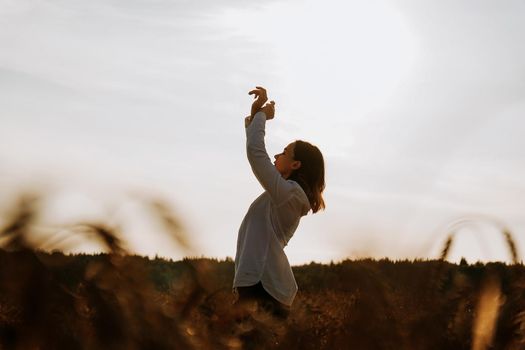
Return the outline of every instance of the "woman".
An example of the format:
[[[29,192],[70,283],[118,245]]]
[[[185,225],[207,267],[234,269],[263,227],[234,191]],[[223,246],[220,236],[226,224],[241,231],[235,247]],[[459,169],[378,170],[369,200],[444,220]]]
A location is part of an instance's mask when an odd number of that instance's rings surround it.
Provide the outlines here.
[[[297,228],[301,217],[307,214],[311,209],[313,214],[326,207],[321,193],[325,189],[323,156],[318,148],[305,141],[298,140],[285,147],[283,152],[274,156],[275,160],[273,165],[268,155],[264,144],[265,122],[274,118],[275,110],[275,101],[265,104],[267,100],[266,89],[257,87],[248,93],[256,98],[252,105],[251,115],[245,118],[247,141],[247,156],[253,172],[265,191],[251,204],[241,224],[238,235],[233,287],[238,296],[237,304],[256,301],[258,306],[277,317],[286,318],[288,314],[298,288],[284,249]]]

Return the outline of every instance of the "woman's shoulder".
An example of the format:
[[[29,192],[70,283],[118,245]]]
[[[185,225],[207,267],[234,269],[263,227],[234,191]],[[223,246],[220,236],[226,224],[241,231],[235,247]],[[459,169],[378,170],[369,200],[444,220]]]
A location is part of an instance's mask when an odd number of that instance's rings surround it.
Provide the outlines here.
[[[295,181],[291,179],[286,179],[286,182],[289,184],[291,192],[292,191],[297,191],[297,189],[302,189],[298,182]]]
[[[293,191],[302,191],[300,192],[304,193],[304,191],[301,186],[297,181],[290,179],[286,179],[286,182],[290,184],[290,189]]]
[[[288,179],[289,180],[285,180],[290,184],[290,191],[295,195],[293,196],[308,207],[308,211],[310,209],[310,205],[309,200],[305,192],[298,182]]]

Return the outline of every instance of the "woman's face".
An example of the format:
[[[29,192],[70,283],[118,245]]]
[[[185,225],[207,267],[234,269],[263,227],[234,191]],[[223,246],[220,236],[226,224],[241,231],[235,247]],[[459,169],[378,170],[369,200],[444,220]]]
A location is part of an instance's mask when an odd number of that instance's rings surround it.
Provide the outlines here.
[[[278,171],[279,171],[283,178],[287,179],[291,174],[293,170],[298,169],[301,165],[301,161],[294,160],[294,156],[295,142],[293,142],[284,148],[283,152],[274,156],[275,159],[274,164]]]

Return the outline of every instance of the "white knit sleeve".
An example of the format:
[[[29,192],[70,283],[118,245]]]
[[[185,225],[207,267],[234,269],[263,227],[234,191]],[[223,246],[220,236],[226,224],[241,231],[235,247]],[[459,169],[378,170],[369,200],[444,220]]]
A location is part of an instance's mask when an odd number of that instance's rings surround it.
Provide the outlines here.
[[[293,185],[283,178],[279,172],[275,167],[267,153],[264,140],[266,117],[263,112],[256,113],[251,122],[246,128],[247,142],[247,156],[251,167],[254,174],[262,186],[269,194],[273,202],[278,205],[287,200],[293,195]]]

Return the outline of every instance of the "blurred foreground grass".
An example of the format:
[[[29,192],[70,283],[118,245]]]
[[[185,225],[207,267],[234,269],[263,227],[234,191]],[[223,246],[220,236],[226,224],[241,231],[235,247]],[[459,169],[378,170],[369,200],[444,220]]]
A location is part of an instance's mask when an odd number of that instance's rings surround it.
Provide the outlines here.
[[[238,348],[327,349],[472,349],[476,316],[484,312],[478,308],[487,274],[497,275],[501,282],[496,323],[490,342],[493,349],[523,349],[525,338],[525,298],[524,294],[525,272],[523,265],[487,264],[457,265],[439,261],[406,261],[372,260],[346,261],[332,265],[312,264],[294,267],[299,290],[288,321],[276,321],[261,312],[254,311],[252,318],[240,322],[232,305],[231,286],[234,262],[205,259],[187,259],[178,262],[112,254],[66,256],[60,253],[46,253],[27,250],[12,252],[1,250],[0,255],[0,342],[3,348],[136,349],[230,349]]]
[[[0,347],[4,349],[475,349],[525,349],[525,268],[517,262],[518,256],[509,231],[504,230],[515,264],[494,263],[469,265],[464,262],[458,265],[445,262],[453,237],[447,239],[441,260],[416,261],[358,260],[326,265],[313,263],[293,268],[300,289],[287,321],[276,320],[251,304],[245,310],[233,307],[234,296],[231,289],[234,267],[232,260],[186,259],[177,262],[131,255],[127,252],[116,230],[99,223],[82,223],[74,226],[70,233],[87,234],[103,246],[108,253],[93,255],[65,255],[59,252],[50,253],[42,250],[50,242],[31,239],[32,225],[36,220],[39,200],[37,196],[23,196],[6,219],[0,235]],[[191,244],[174,216],[162,201],[152,200],[151,206],[172,232],[172,238],[182,246],[189,248]],[[64,237],[53,237],[53,242],[64,242]]]

